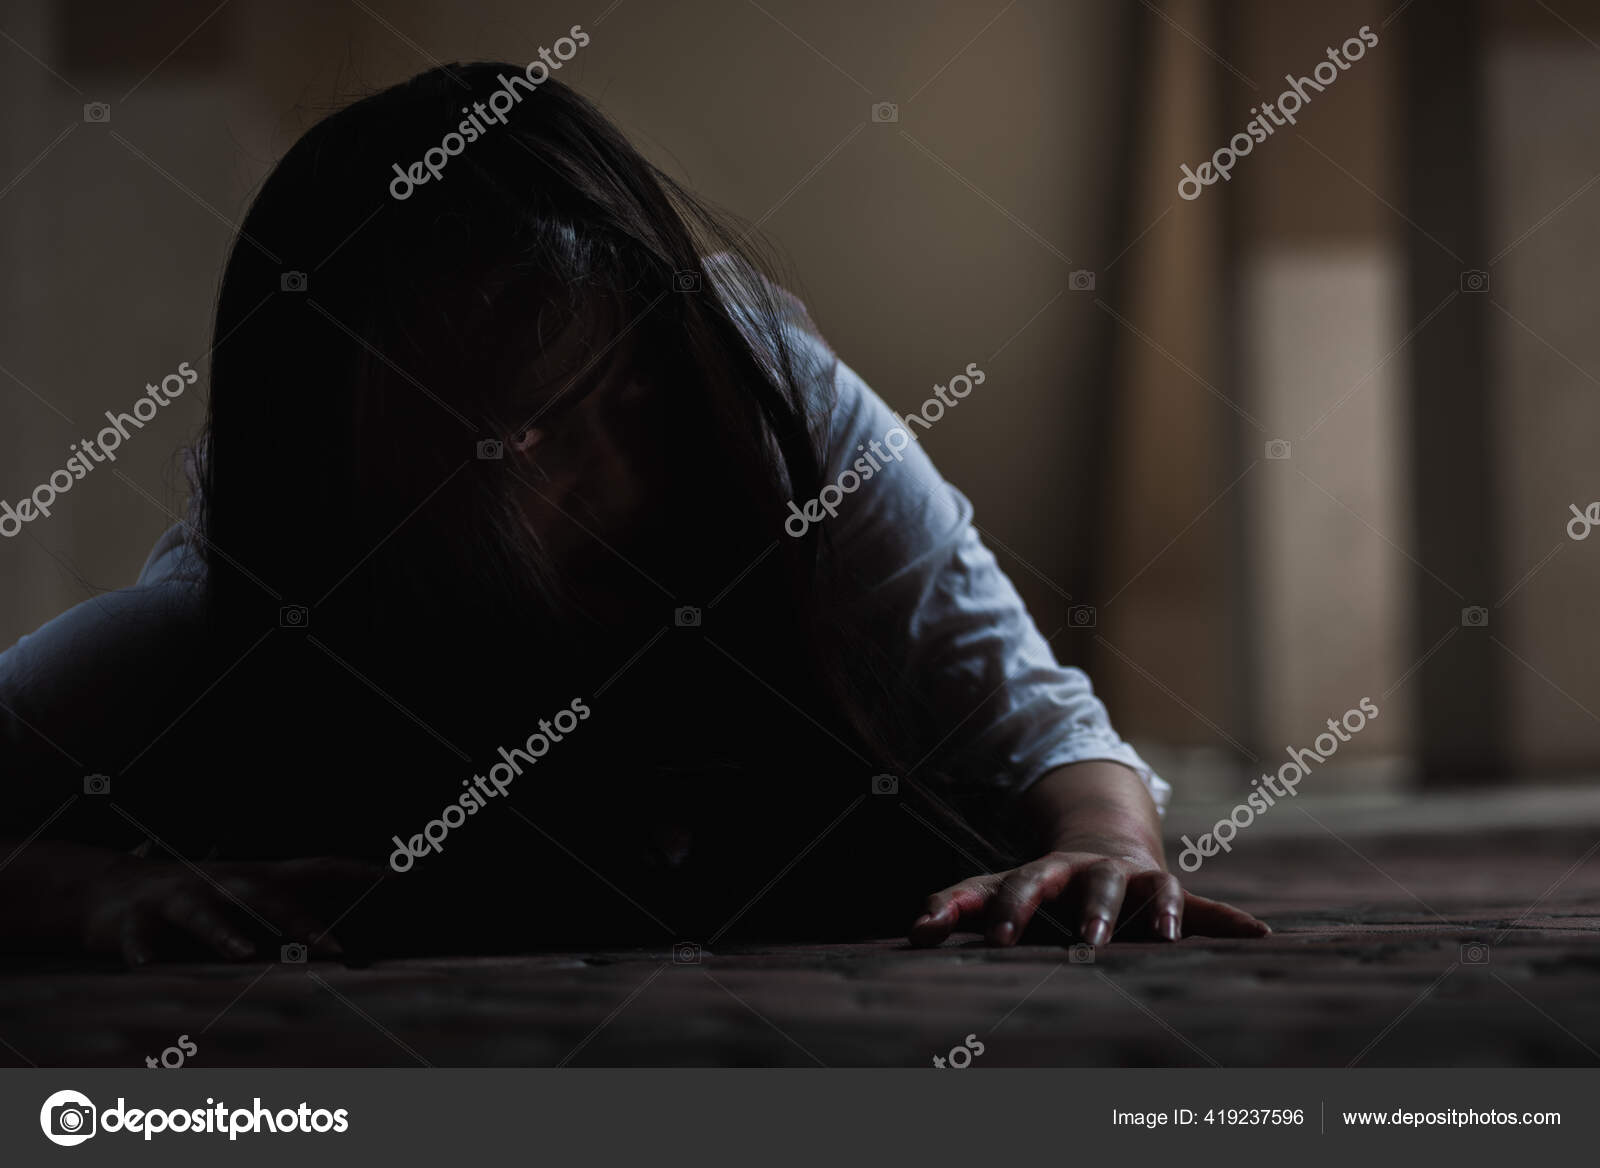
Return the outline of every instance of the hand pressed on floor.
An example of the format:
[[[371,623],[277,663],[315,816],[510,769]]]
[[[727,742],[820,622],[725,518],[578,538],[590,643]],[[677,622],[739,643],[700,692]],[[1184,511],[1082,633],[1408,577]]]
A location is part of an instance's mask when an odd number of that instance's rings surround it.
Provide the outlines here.
[[[911,944],[922,946],[938,945],[961,926],[982,931],[991,945],[1014,945],[1040,908],[1097,949],[1116,936],[1122,940],[1177,939],[1181,936],[1256,937],[1268,935],[1269,927],[1241,909],[1182,890],[1177,878],[1164,870],[1154,857],[1086,851],[1053,852],[1018,868],[968,879],[930,896],[925,913],[910,929]]]
[[[82,912],[82,939],[88,951],[120,955],[129,965],[140,965],[165,957],[191,953],[198,945],[232,961],[269,953],[275,957],[277,944],[306,943],[312,956],[339,957],[344,950],[329,931],[331,924],[384,874],[377,866],[352,860],[317,858],[275,862],[210,863],[198,865],[125,859],[109,866],[86,887]]]
[[[1046,915],[1097,948],[1114,938],[1175,941],[1186,935],[1245,938],[1267,936],[1270,927],[1241,909],[1188,892],[1165,867],[1159,833],[1159,817],[1141,778],[1118,763],[1096,761],[1066,765],[1041,778],[1022,799],[1025,824],[1041,842],[1041,858],[1013,869],[972,877],[932,895],[908,934],[913,946],[936,946],[961,927],[982,931],[992,946],[1015,945],[1036,915]]]

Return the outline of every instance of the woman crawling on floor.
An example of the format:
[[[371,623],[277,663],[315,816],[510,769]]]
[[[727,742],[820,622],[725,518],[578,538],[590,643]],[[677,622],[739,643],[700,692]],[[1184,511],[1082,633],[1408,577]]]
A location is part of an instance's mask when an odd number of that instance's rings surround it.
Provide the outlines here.
[[[219,290],[205,432],[190,452],[192,513],[160,538],[135,586],[81,603],[0,655],[1,929],[11,950],[101,952],[135,962],[182,957],[403,952],[877,935],[905,928],[918,946],[975,930],[999,947],[1037,936],[1071,942],[1265,934],[1249,914],[1185,891],[1165,866],[1158,821],[1168,788],[1113,730],[1084,673],[1060,666],[973,526],[970,502],[939,476],[917,442],[924,425],[991,378],[978,364],[953,367],[922,413],[899,418],[830,350],[762,255],[639,154],[588,102],[552,79],[527,83],[512,65],[442,67],[350,106],[311,129],[274,168],[240,228]]]

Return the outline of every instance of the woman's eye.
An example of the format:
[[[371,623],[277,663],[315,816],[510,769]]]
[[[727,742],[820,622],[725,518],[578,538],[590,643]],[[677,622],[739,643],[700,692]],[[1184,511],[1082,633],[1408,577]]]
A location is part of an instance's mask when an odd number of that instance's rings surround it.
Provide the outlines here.
[[[517,438],[513,445],[518,452],[526,452],[541,442],[546,436],[545,429],[537,427],[530,427],[524,434]]]

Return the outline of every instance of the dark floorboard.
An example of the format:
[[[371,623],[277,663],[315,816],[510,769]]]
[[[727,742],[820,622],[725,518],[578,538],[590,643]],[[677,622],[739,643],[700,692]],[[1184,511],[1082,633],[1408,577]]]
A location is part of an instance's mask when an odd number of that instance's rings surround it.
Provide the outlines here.
[[[337,964],[163,966],[129,974],[67,962],[11,961],[0,970],[0,1064],[140,1066],[186,1034],[195,1045],[194,1065],[735,1065],[924,1066],[972,1033],[985,1045],[974,1065],[1350,1065],[1380,1066],[1597,1065],[1600,1055],[1600,833],[1586,821],[1441,831],[1422,821],[1396,832],[1379,815],[1340,818],[1338,833],[1257,839],[1208,864],[1192,883],[1198,891],[1240,903],[1270,922],[1276,934],[1258,942],[1115,943],[1087,964],[1052,944],[991,951],[965,936],[935,951],[911,951],[901,942],[708,950],[697,965],[674,963],[672,949],[487,958],[392,961],[361,969]]]

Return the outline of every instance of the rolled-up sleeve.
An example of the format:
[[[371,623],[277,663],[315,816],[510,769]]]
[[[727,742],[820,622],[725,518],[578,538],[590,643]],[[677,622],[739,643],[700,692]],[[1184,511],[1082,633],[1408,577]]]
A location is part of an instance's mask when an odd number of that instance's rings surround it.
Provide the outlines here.
[[[838,362],[825,442],[828,454],[825,481],[841,488],[829,493],[833,514],[821,513],[841,571],[857,600],[871,612],[870,629],[887,659],[898,665],[919,708],[909,722],[918,728],[913,753],[954,783],[984,788],[998,796],[1016,795],[1055,767],[1088,760],[1110,760],[1131,768],[1143,779],[1159,810],[1165,808],[1171,789],[1115,731],[1085,672],[1059,663],[1012,584],[974,527],[972,503],[942,478],[918,443],[890,435],[921,433],[920,422],[903,423],[851,369]]]

